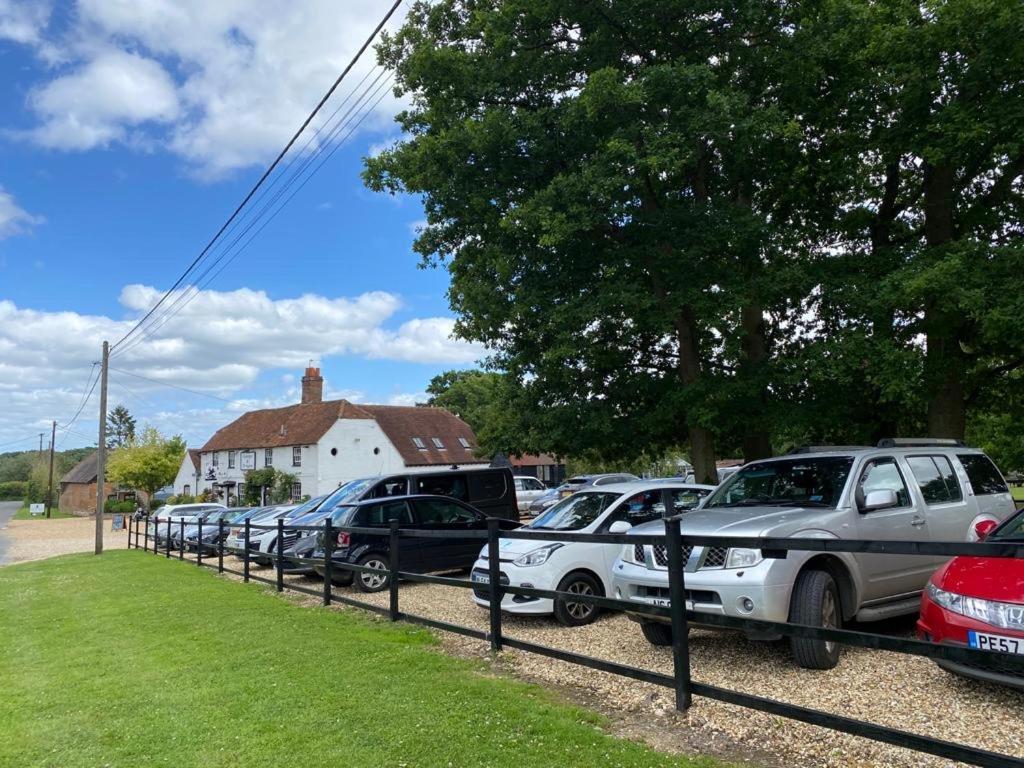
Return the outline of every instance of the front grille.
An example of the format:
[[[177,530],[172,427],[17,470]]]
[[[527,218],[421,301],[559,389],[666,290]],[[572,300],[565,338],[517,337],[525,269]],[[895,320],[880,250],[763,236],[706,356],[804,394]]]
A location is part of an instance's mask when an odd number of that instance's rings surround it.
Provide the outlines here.
[[[700,604],[721,605],[721,599],[718,593],[707,590],[691,590],[687,589],[684,593],[687,600]],[[641,585],[636,588],[636,596],[642,598],[665,600],[670,600],[670,591],[668,587],[645,586]]]
[[[727,548],[721,547],[709,547],[706,551],[701,569],[716,569],[725,567],[727,555]]]
[[[644,546],[640,544],[634,545],[634,558],[637,563],[646,563],[645,551]]]
[[[296,543],[299,538],[298,533],[292,533],[290,534],[286,534],[283,538],[283,545],[286,550],[292,547]]]
[[[667,549],[664,544],[655,544],[653,547],[655,562],[659,567],[668,568],[668,560]],[[682,560],[684,567],[692,552],[693,546],[685,544],[682,548]]]
[[[476,597],[485,600],[490,600],[490,590],[489,585],[481,584],[474,584],[473,588],[473,592]],[[499,585],[506,586],[510,584],[509,577],[503,572],[499,572]],[[473,573],[485,574],[490,573],[483,569],[474,569]]]

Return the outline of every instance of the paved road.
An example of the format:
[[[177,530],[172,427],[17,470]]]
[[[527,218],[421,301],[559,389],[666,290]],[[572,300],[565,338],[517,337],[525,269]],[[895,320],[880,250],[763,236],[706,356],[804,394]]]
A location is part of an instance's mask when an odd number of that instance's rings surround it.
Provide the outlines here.
[[[0,566],[5,562],[6,550],[6,542],[4,529],[11,518],[23,504],[19,501],[13,502],[0,502]]]

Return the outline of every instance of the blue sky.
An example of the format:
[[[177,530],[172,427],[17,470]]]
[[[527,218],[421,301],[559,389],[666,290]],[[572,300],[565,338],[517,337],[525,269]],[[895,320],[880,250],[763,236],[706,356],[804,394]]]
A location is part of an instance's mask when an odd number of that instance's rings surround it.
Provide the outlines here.
[[[76,0],[0,0],[0,451],[21,447],[3,445],[36,433],[53,418],[65,424],[81,401],[102,338],[122,335],[191,262],[308,112],[383,12],[382,4],[368,0],[301,0],[288,4],[234,0],[210,4],[201,0]],[[421,267],[410,246],[423,213],[418,201],[374,194],[364,188],[359,176],[363,157],[398,138],[392,117],[402,104],[387,92],[376,109],[366,100],[364,123],[248,247],[215,279],[144,343],[115,359],[115,368],[222,398],[200,397],[115,372],[110,401],[123,402],[143,421],[202,443],[214,429],[248,408],[292,403],[305,359],[320,359],[330,394],[370,402],[413,403],[436,372],[473,365],[483,350],[450,337],[452,322],[446,299],[447,273]],[[62,448],[88,444],[96,429],[95,399],[58,443]],[[380,73],[369,53],[323,111],[328,116],[365,74]]]

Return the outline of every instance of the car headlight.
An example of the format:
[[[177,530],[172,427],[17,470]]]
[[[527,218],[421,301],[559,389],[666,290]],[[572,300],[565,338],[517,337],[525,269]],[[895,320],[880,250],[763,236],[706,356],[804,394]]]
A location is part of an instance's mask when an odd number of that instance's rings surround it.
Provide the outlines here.
[[[729,569],[733,569],[753,567],[762,562],[763,558],[762,552],[758,549],[738,548],[730,548],[727,555],[725,568]]]
[[[555,543],[536,549],[521,556],[513,562],[515,566],[525,567],[538,566],[546,563],[553,552],[564,546],[562,543]]]
[[[637,545],[624,545],[620,555],[620,558],[624,563],[637,564],[641,562],[637,560],[636,553]]]
[[[1024,606],[1016,604],[996,602],[962,595],[940,589],[930,581],[927,586],[927,593],[934,602],[947,610],[984,623],[1006,629],[1019,630],[1024,629]]]

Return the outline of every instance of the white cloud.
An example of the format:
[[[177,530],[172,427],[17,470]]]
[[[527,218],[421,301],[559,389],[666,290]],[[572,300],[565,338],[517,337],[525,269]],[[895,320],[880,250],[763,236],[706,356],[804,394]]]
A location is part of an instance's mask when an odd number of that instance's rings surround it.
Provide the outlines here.
[[[0,185],[0,240],[30,231],[33,226],[40,224],[44,221],[43,217],[30,214],[19,206],[12,195]]]
[[[454,322],[449,318],[422,318],[393,323],[403,304],[397,295],[376,291],[349,298],[333,298],[310,294],[296,298],[272,299],[263,292],[244,289],[228,292],[202,291],[152,337],[112,358],[111,402],[127,401],[132,410],[165,431],[182,432],[200,439],[225,422],[225,414],[298,401],[298,385],[293,375],[310,361],[336,358],[383,359],[447,367],[470,364],[484,355],[483,348],[450,338]],[[91,362],[97,359],[102,341],[120,339],[161,294],[150,286],[130,285],[122,289],[121,302],[130,315],[126,320],[67,312],[46,312],[18,307],[12,301],[0,301],[0,443],[30,434],[53,418],[62,421],[70,417],[80,402]],[[195,411],[192,396],[120,373],[123,369],[156,381],[211,394],[231,402]],[[284,390],[270,399],[252,397],[251,388],[264,371],[272,371]],[[349,388],[332,389],[328,380],[328,396],[367,401],[367,393]],[[422,402],[424,395],[393,394],[390,403]],[[91,435],[95,418],[74,427]],[[184,410],[168,406],[168,398],[187,403]],[[173,306],[181,293],[172,295],[166,306]],[[86,419],[96,410],[91,404]]]
[[[30,0],[0,0],[0,39],[5,39],[24,44],[39,44],[41,40],[41,35],[48,22],[51,11],[50,3],[46,2],[34,2]]]
[[[130,130],[145,123],[166,123],[175,119],[181,112],[174,81],[158,62],[135,54],[108,49],[98,54],[84,65],[53,80],[30,96],[31,107],[43,122],[30,132],[33,140],[46,147],[70,150],[84,150],[107,145],[113,141],[127,141]]]
[[[33,43],[44,60],[48,51],[59,47],[71,72],[60,72],[29,101],[40,122],[28,137],[46,146],[78,151],[115,142],[161,146],[181,156],[198,174],[212,178],[249,165],[264,163],[282,147],[375,26],[384,10],[378,0],[348,0],[340,11],[336,0],[294,0],[288,3],[257,0],[78,0],[70,28],[49,39],[41,38],[38,24],[35,35],[21,34],[22,42]],[[360,129],[372,132],[392,131],[396,103],[386,86],[384,101]],[[325,108],[326,117],[376,62],[370,50]],[[395,28],[402,18],[400,12],[389,26]]]

